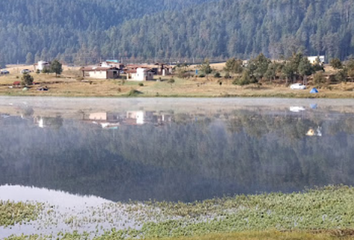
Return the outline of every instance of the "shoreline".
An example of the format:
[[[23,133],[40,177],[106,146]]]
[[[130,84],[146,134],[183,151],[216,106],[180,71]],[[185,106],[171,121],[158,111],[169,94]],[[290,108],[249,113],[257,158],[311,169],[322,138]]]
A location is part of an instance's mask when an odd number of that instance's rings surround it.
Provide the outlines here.
[[[38,220],[46,220],[47,224],[35,226],[36,221],[25,218],[7,226],[0,227],[5,229],[18,228],[23,224],[31,226],[36,230],[28,235],[16,232],[17,238],[13,235],[5,236],[5,239],[47,239],[51,236],[58,236],[58,239],[76,236],[78,240],[87,237],[97,239],[121,239],[141,238],[148,239],[183,239],[187,236],[191,239],[214,239],[205,237],[215,236],[215,240],[222,236],[242,236],[246,239],[255,239],[250,236],[256,235],[258,239],[262,239],[262,235],[276,236],[280,239],[285,236],[291,235],[299,237],[307,235],[309,240],[315,237],[326,237],[352,236],[354,226],[352,222],[354,214],[352,199],[354,195],[354,188],[349,186],[331,186],[310,189],[299,192],[287,193],[276,192],[251,195],[236,195],[232,197],[217,198],[191,203],[156,202],[152,201],[148,202],[113,203],[86,209],[82,215],[61,214],[59,206],[37,202],[37,206],[41,206],[41,212],[38,216]],[[110,212],[124,213],[134,224],[128,228],[123,224],[119,230],[115,226],[108,228],[100,228],[108,221],[113,221],[114,216],[106,215]],[[65,228],[49,235],[43,234],[48,229],[55,229],[58,226],[66,226]],[[103,217],[96,225],[97,217]],[[92,228],[87,228],[91,223],[95,223]],[[24,204],[17,204],[18,208]],[[99,229],[103,231],[90,231]],[[6,204],[12,204],[10,200]],[[59,220],[56,216],[62,216]],[[126,221],[123,217],[122,221]]]
[[[149,94],[139,93],[133,95],[125,94],[114,95],[114,94],[103,95],[97,94],[98,95],[86,94],[88,95],[82,94],[40,94],[24,93],[12,94],[0,93],[0,97],[42,97],[47,98],[51,97],[66,98],[127,98],[131,99],[138,98],[189,98],[206,98],[210,99],[225,98],[270,98],[293,99],[354,99],[354,92],[349,94],[345,92],[341,93],[335,92],[337,93],[309,94],[302,94],[290,93],[282,94],[284,93],[272,94],[263,93],[255,94],[247,94],[249,93],[232,94],[208,95],[203,93],[199,94],[163,94],[153,95]]]

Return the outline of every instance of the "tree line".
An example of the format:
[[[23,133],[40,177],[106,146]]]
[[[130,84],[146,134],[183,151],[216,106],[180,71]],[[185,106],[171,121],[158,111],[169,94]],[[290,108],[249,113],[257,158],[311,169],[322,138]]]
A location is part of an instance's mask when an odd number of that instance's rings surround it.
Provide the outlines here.
[[[303,53],[299,52],[286,59],[272,60],[268,58],[262,53],[248,61],[244,61],[240,59],[232,58],[228,59],[223,70],[223,77],[221,72],[212,68],[208,59],[205,59],[203,63],[197,67],[200,71],[196,77],[200,77],[202,78],[211,74],[214,74],[214,78],[219,78],[232,79],[233,84],[238,85],[259,84],[263,82],[267,82],[271,83],[275,81],[279,82],[280,81],[289,84],[299,81],[301,81],[306,85],[310,76],[312,85],[316,85],[318,87],[326,87],[330,84],[350,81],[354,81],[354,58],[351,58],[343,63],[339,58],[332,58],[329,65],[337,71],[330,74],[325,73],[324,63],[320,61],[319,56],[312,64],[309,60],[308,56],[305,56]],[[174,69],[178,77],[183,78],[190,77],[195,75],[190,73],[190,69],[188,64],[185,63],[181,64],[177,64]]]
[[[344,60],[354,53],[354,2],[350,0],[296,0],[292,1],[284,0],[180,0],[176,1],[166,0],[139,0],[133,1],[123,0],[118,2],[113,0],[46,1],[42,0],[5,0],[0,2],[0,13],[2,17],[0,21],[0,64],[22,62],[30,62],[55,58],[67,63],[85,64],[96,62],[101,58],[123,58],[131,60],[137,59],[164,60],[188,58],[211,58],[226,59],[233,57],[244,59],[254,58],[261,52],[268,57],[274,59],[291,57],[294,52],[300,51],[307,55],[326,55],[327,59],[337,58]]]

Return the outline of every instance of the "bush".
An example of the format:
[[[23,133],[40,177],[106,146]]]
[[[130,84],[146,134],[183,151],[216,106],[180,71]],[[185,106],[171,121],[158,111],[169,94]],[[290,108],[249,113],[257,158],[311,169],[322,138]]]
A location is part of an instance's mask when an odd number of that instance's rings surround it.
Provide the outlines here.
[[[329,75],[328,79],[327,80],[327,84],[331,84],[336,82],[336,80],[335,75]]]
[[[224,76],[225,79],[228,79],[232,77],[230,75],[228,71]]]
[[[339,60],[341,59],[335,58],[330,61],[330,65],[335,69],[342,69],[343,67],[342,62]]]
[[[144,86],[144,84],[142,83],[137,84],[140,86]]]
[[[234,85],[241,85],[239,86],[247,85],[251,83],[255,83],[257,82],[256,79],[252,78],[251,77],[249,73],[249,71],[244,71],[242,75],[242,77],[238,78],[235,80],[233,82]]]
[[[339,82],[346,82],[347,78],[347,75],[345,71],[343,70],[339,71],[335,74],[334,78],[335,76],[335,79]]]
[[[198,77],[203,78],[205,77],[205,74],[199,74]]]
[[[132,90],[131,89],[127,95],[128,97],[132,97],[137,96],[140,94],[141,94],[143,93],[137,90],[133,89]]]
[[[215,78],[220,78],[221,76],[219,72],[216,72],[214,75]]]
[[[318,86],[320,87],[324,85],[325,83],[326,85],[326,79],[323,75],[322,72],[318,72],[314,75],[313,79],[313,83]]]
[[[43,68],[42,73],[51,73],[50,69],[46,68]]]
[[[27,85],[25,86],[29,85],[32,85],[33,83],[34,78],[30,75],[26,73],[21,77],[22,86],[23,85]]]
[[[172,79],[168,79],[167,82],[167,83],[171,84],[175,83],[175,82],[174,78],[170,78]]]

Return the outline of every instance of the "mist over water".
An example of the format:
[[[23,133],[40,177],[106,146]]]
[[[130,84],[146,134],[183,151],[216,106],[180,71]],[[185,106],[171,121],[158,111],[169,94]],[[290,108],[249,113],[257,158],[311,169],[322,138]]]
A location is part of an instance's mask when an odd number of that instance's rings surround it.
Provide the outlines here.
[[[354,112],[352,100],[333,100],[253,99],[78,99],[53,98],[2,98],[0,106],[0,186],[13,185],[49,189],[82,196],[94,196],[116,202],[155,200],[178,201],[189,202],[217,197],[266,192],[284,192],[301,191],[307,188],[332,184],[353,185],[354,161]],[[6,191],[2,191],[2,199],[6,197]]]

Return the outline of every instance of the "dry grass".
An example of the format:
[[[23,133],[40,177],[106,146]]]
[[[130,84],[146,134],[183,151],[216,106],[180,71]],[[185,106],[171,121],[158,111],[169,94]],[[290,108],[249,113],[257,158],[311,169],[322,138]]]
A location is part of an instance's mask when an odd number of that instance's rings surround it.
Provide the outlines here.
[[[57,78],[52,74],[40,74],[32,73],[34,80],[37,84],[27,91],[22,91],[22,88],[9,88],[14,81],[21,81],[21,75],[19,71],[25,68],[30,69],[30,66],[22,65],[8,66],[10,74],[0,77],[0,95],[39,96],[96,97],[120,97],[127,96],[129,92],[133,89],[137,90],[143,93],[139,97],[243,97],[260,97],[321,98],[354,98],[354,83],[332,85],[329,89],[319,89],[321,93],[314,95],[309,93],[310,89],[304,90],[292,90],[282,85],[274,85],[263,84],[262,86],[250,85],[244,87],[233,85],[231,79],[216,79],[212,77],[204,78],[175,79],[175,83],[171,85],[165,81],[169,78],[167,76],[160,82],[155,81],[143,82],[144,86],[139,86],[139,82],[131,82],[125,81],[124,85],[121,80],[110,80],[88,79],[85,81],[79,81],[81,74],[78,67],[64,67],[64,71],[61,77]],[[45,92],[37,91],[38,86],[48,86],[49,91]],[[213,64],[213,67],[223,68],[224,63]],[[222,86],[217,82],[222,81]]]
[[[224,63],[214,63],[210,64],[211,68],[216,70],[217,71],[222,71],[225,66],[226,62],[222,62]],[[192,64],[194,65],[190,65],[189,68],[190,70],[194,70],[199,68],[200,65],[198,64]]]
[[[225,66],[226,62],[222,63],[220,63],[210,64],[211,67],[216,70],[219,71],[223,70]]]

